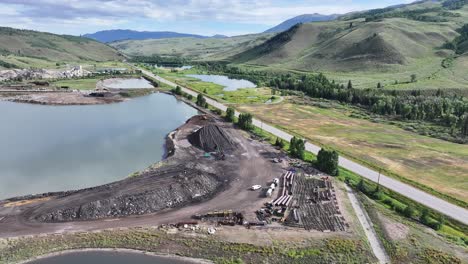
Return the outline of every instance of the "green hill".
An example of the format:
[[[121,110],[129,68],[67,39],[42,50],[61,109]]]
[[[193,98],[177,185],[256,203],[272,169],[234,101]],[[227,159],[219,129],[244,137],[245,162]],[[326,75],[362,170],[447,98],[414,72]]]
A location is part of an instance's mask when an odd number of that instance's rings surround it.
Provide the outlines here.
[[[128,55],[140,55],[149,56],[153,55],[166,56],[174,56],[191,58],[197,60],[221,60],[250,49],[269,39],[274,34],[270,33],[258,34],[246,35],[224,38],[181,38],[159,39],[137,40],[128,40],[109,43],[114,47]]]
[[[468,5],[454,10],[442,6],[443,2],[424,1],[414,4],[350,14],[336,21],[301,24],[286,31],[253,48],[231,57],[233,63],[273,69],[323,72],[335,79],[344,82],[350,79],[356,80],[357,87],[372,88],[380,81],[385,87],[399,88],[413,88],[417,87],[438,88],[455,88],[468,87],[467,77],[454,67],[466,64],[467,56],[462,56],[467,50],[466,32],[462,27],[468,20]],[[409,83],[410,74],[418,75],[418,83]]]
[[[7,68],[24,67],[29,65],[34,67],[52,64],[54,62],[104,61],[119,60],[123,58],[118,51],[111,47],[93,40],[87,38],[65,35],[59,35],[28,30],[22,30],[10,28],[0,27],[0,63],[0,67]]]

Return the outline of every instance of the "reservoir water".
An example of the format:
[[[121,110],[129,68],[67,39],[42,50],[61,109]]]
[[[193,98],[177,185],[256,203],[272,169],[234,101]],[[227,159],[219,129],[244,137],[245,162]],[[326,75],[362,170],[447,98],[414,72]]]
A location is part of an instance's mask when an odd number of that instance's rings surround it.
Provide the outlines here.
[[[154,88],[154,86],[144,78],[110,78],[112,79],[107,79],[103,81],[105,86],[109,88],[122,89],[128,89],[149,88]]]
[[[140,253],[114,252],[102,251],[87,251],[85,252],[80,252],[68,253],[61,255],[46,258],[30,262],[27,264],[83,264],[87,263],[92,264],[92,263],[107,264],[179,264],[192,264],[197,262],[192,261],[176,259],[168,257],[163,257],[147,255]]]
[[[205,82],[210,82],[224,86],[224,90],[227,91],[234,91],[241,88],[256,88],[257,86],[253,83],[247,80],[241,79],[233,79],[226,76],[220,75],[207,75],[189,74],[191,75],[186,75],[186,76],[198,79]]]
[[[164,153],[165,136],[198,112],[193,108],[167,94],[157,93],[148,96],[137,98],[121,103],[102,105],[76,106],[51,106],[24,104],[0,101],[0,182],[0,199],[22,195],[84,188],[119,180],[160,160]]]

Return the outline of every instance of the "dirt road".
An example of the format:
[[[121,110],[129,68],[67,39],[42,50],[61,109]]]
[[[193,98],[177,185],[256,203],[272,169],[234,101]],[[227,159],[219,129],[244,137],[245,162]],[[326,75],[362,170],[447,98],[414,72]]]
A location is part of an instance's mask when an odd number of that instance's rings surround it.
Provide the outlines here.
[[[390,263],[390,259],[376,233],[374,229],[371,221],[367,214],[362,207],[354,192],[349,186],[345,185],[348,196],[351,204],[360,222],[367,237],[371,247],[375,255],[379,261],[379,263],[383,264]]]

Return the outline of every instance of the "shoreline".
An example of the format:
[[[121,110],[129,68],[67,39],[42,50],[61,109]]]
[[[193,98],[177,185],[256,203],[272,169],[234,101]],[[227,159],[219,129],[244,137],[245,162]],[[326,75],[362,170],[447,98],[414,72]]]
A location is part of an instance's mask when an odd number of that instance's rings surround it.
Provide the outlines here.
[[[0,206],[5,203],[25,200],[29,200],[48,197],[52,197],[57,196],[57,197],[69,195],[80,191],[89,190],[102,186],[107,185],[126,179],[130,175],[124,176],[124,178],[104,184],[88,187],[79,189],[75,189],[56,191],[47,192],[32,194],[21,195],[2,199],[0,197]],[[175,129],[171,131],[164,137],[165,141],[164,140],[163,148],[164,152],[160,161],[155,162],[144,168],[142,170],[136,171],[130,174],[139,173],[148,169],[172,156],[175,152],[173,138],[170,137],[179,129],[179,127],[184,125],[190,118],[185,122]],[[157,93],[161,93],[172,96],[178,100],[197,110],[199,113],[196,115],[204,114],[208,114],[213,116],[213,114],[208,110],[200,107],[191,101],[181,96],[177,96],[169,91],[161,90],[154,92]],[[155,93],[151,93],[143,96],[147,96],[150,95]],[[21,102],[12,102],[15,103],[23,103]],[[26,103],[29,104],[34,104],[32,103]],[[46,104],[40,104],[43,105],[48,105]]]
[[[111,252],[126,253],[148,255],[154,257],[166,258],[168,259],[184,261],[188,261],[194,264],[213,264],[213,262],[207,260],[194,258],[186,257],[170,254],[157,253],[155,252],[140,250],[124,248],[83,248],[79,249],[73,249],[54,252],[34,257],[30,259],[18,262],[16,264],[26,264],[30,263],[34,261],[41,260],[53,257],[65,255],[74,253],[91,252]]]

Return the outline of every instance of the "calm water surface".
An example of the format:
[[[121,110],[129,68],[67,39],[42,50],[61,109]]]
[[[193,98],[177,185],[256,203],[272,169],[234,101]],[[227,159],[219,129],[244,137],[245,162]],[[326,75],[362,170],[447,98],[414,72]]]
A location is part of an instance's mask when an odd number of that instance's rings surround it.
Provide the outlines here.
[[[104,81],[106,87],[118,89],[129,89],[148,88],[154,88],[154,86],[144,78],[131,78],[125,79],[119,78],[115,78],[113,79],[108,79]]]
[[[88,252],[84,252],[68,253],[63,255],[51,257],[27,263],[30,264],[93,264],[97,263],[102,264],[190,264],[195,262],[173,259],[166,257],[159,257],[147,255],[140,253],[112,252],[86,251]]]
[[[122,179],[135,171],[141,170],[162,159],[164,152],[165,135],[184,123],[189,117],[197,114],[196,110],[166,94],[158,93],[117,104],[82,106],[51,106],[24,104],[0,101],[0,199],[21,195],[75,189],[94,186]]]
[[[241,88],[256,88],[257,86],[253,83],[247,80],[241,79],[232,79],[226,76],[220,75],[207,75],[189,74],[191,75],[186,75],[186,76],[199,79],[205,82],[210,82],[221,85],[225,87],[224,90],[227,91],[234,91]]]

